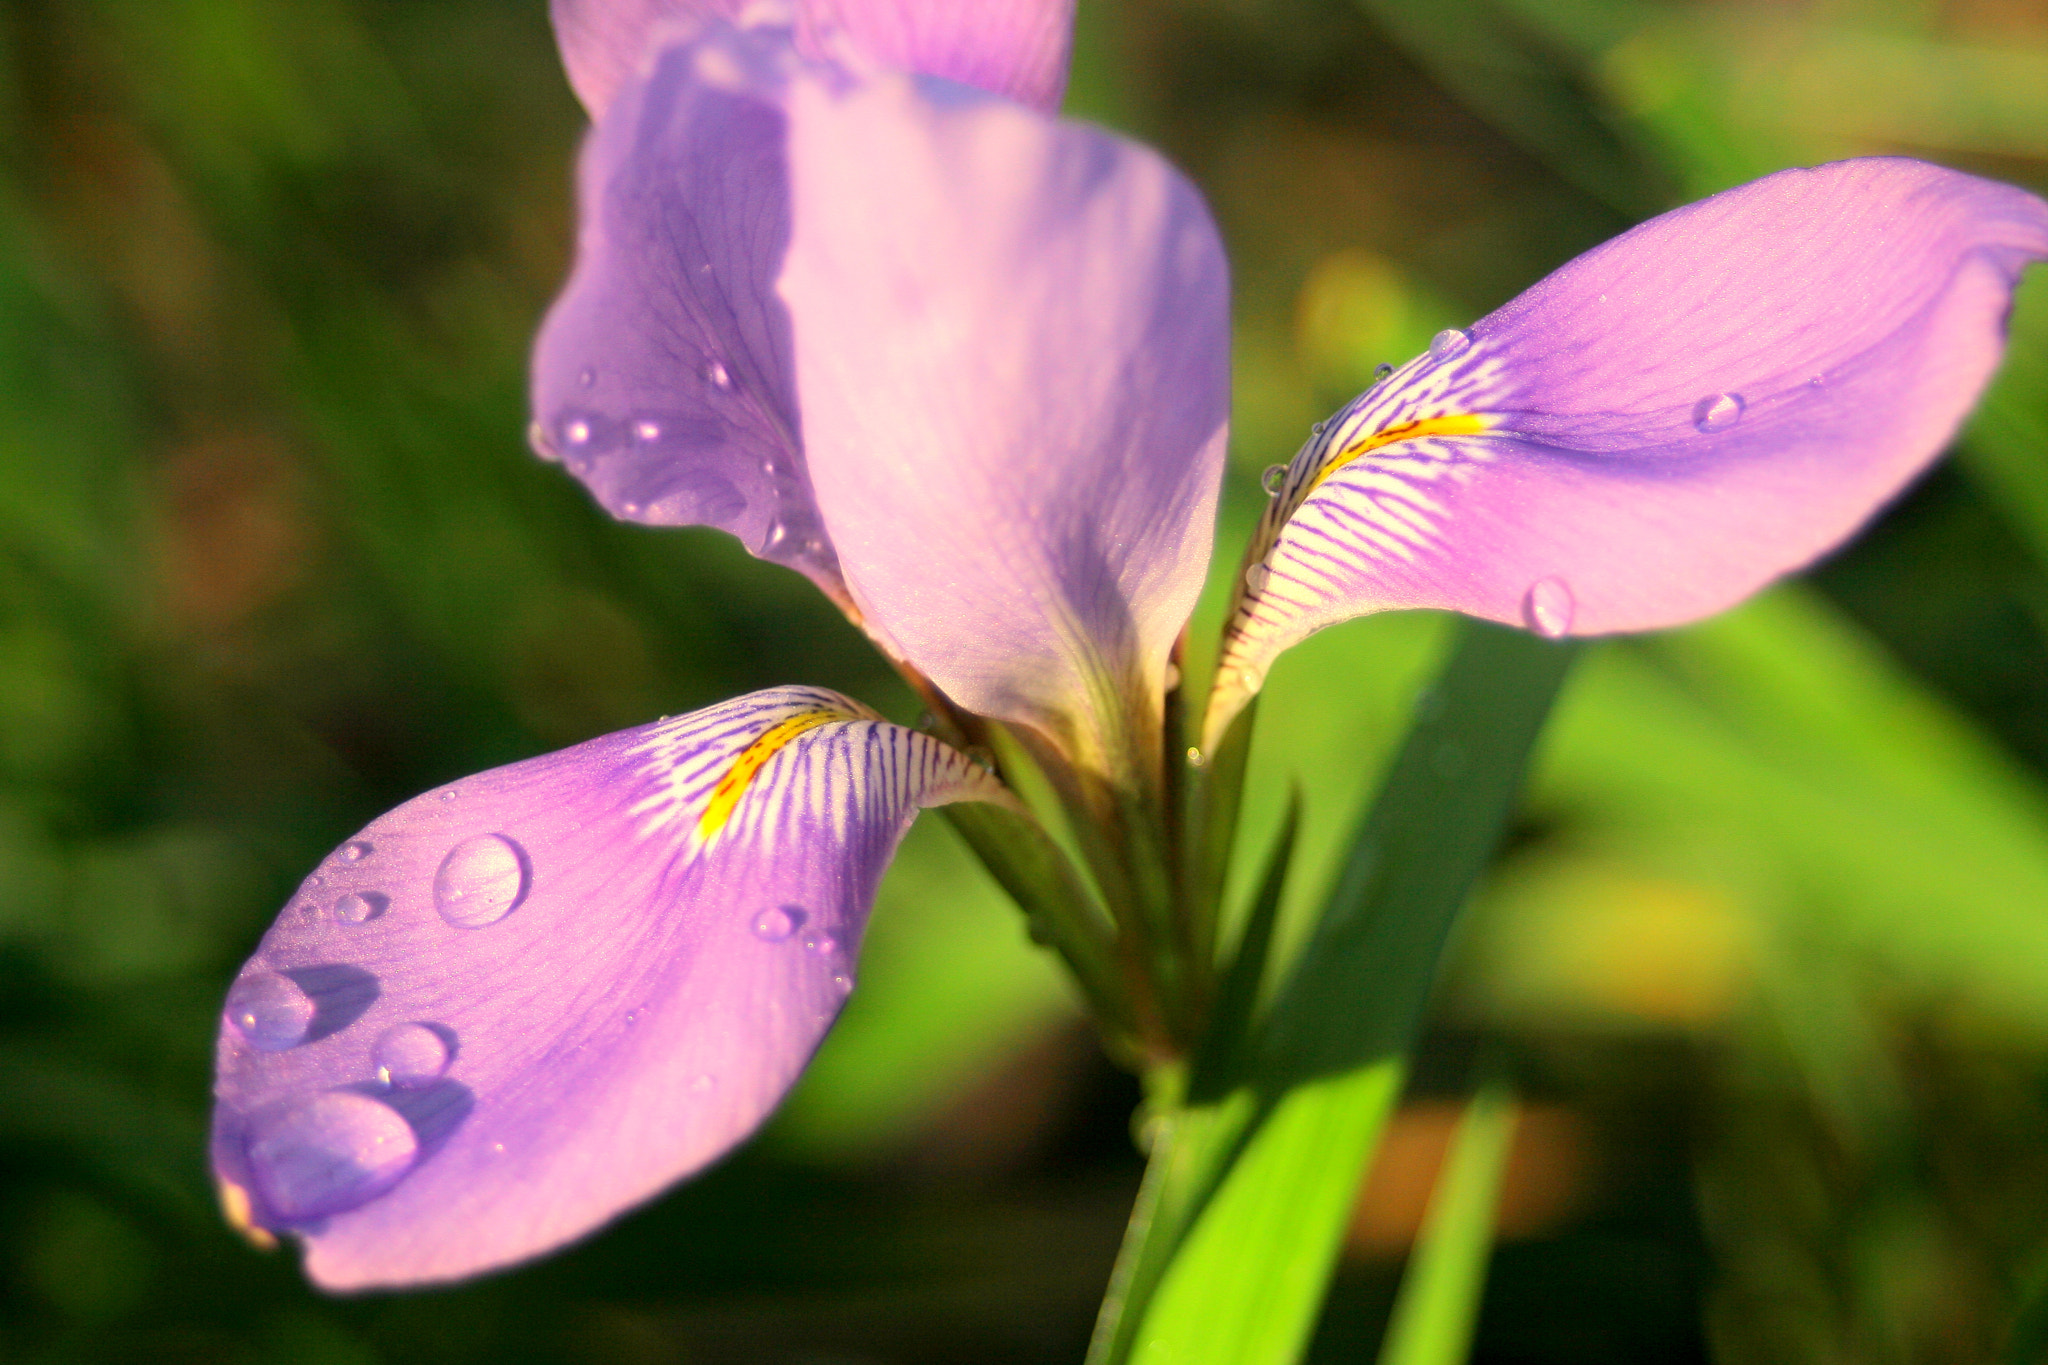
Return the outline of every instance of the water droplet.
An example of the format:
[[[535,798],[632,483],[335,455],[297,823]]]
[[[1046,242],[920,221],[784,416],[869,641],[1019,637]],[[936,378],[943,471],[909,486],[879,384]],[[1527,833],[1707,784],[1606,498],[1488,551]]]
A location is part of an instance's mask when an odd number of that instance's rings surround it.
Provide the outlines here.
[[[461,928],[481,928],[498,922],[519,905],[528,890],[528,874],[522,849],[506,836],[494,833],[475,836],[456,845],[444,859],[434,877],[433,896],[436,909],[447,922]]]
[[[1288,465],[1275,463],[1266,467],[1261,476],[1261,487],[1268,496],[1277,495],[1287,472]]]
[[[642,504],[636,501],[627,500],[620,505],[620,513],[626,517],[636,517],[642,512]]]
[[[418,1089],[436,1082],[446,1071],[452,1058],[451,1048],[440,1030],[424,1023],[403,1023],[388,1029],[380,1035],[373,1046],[372,1059],[378,1081],[385,1086],[397,1089]]]
[[[1164,676],[1164,685],[1166,690],[1171,691],[1180,687],[1182,680],[1182,672],[1178,665],[1170,661],[1166,665]]]
[[[1695,427],[1702,432],[1713,432],[1725,429],[1735,424],[1742,417],[1746,404],[1739,393],[1722,393],[1703,398],[1695,405],[1693,419]]]
[[[728,369],[718,360],[713,358],[706,361],[703,372],[705,380],[714,387],[722,391],[730,391],[734,385]]]
[[[571,418],[563,424],[563,435],[571,447],[579,448],[588,446],[594,435],[593,429],[588,419],[578,418]]]
[[[339,855],[342,861],[349,863],[359,862],[374,852],[374,847],[370,843],[358,840],[346,843],[339,849]]]
[[[1393,374],[1395,368],[1391,363],[1383,362],[1374,367],[1374,386],[1378,385]]]
[[[1818,388],[1823,387],[1825,383],[1825,376],[1821,374],[1815,374],[1810,378],[1809,383],[1811,387]]]
[[[392,1188],[412,1167],[418,1155],[418,1138],[400,1114],[372,1097],[348,1091],[332,1091],[288,1103],[255,1116],[249,1127],[246,1150],[253,1180],[269,1209],[287,1221],[302,1222],[356,1208]]]
[[[1317,436],[1323,435],[1327,429],[1329,425],[1327,421],[1318,421],[1312,425],[1312,435]]]
[[[1263,687],[1263,673],[1258,669],[1249,665],[1240,667],[1235,671],[1238,684],[1246,693],[1256,693]]]
[[[651,444],[660,441],[662,434],[662,427],[657,421],[646,418],[634,420],[631,430],[632,437],[639,442]]]
[[[458,789],[448,788],[441,792],[438,799],[443,802],[451,802],[457,799],[459,795]]]
[[[225,1005],[225,1018],[253,1046],[264,1051],[277,1052],[292,1048],[305,1040],[317,1010],[311,997],[289,977],[263,971],[240,979],[230,990]]]
[[[791,937],[807,918],[806,912],[800,907],[793,905],[777,905],[763,910],[754,918],[751,928],[756,937],[771,942],[781,942]]]
[[[1523,602],[1523,615],[1526,626],[1536,634],[1553,639],[1563,637],[1572,627],[1576,604],[1570,588],[1561,578],[1546,577],[1539,580],[1528,589]]]
[[[820,956],[829,956],[838,952],[840,947],[838,940],[829,933],[814,932],[805,935],[803,945],[807,950]]]
[[[1244,574],[1244,581],[1247,588],[1252,594],[1262,593],[1270,580],[1271,570],[1262,562],[1248,566]]]
[[[636,1009],[627,1011],[622,1018],[623,1025],[630,1028],[636,1025],[641,1013]]]
[[[594,387],[597,377],[597,373],[594,368],[586,367],[579,372],[577,380],[580,387],[587,389]]]
[[[789,535],[788,526],[779,518],[770,523],[762,543],[762,550],[774,550],[784,544]]]
[[[703,1074],[694,1078],[690,1085],[690,1091],[699,1094],[707,1094],[717,1087],[717,1077],[707,1074]]]
[[[1429,354],[1432,359],[1439,362],[1454,358],[1462,354],[1471,346],[1472,337],[1462,329],[1450,328],[1437,333],[1429,344]]]
[[[316,888],[324,884],[324,877],[317,873],[308,876],[305,880],[305,886],[309,888]]]
[[[380,916],[388,903],[387,898],[381,894],[352,892],[339,897],[332,905],[332,915],[335,920],[349,924],[359,924]]]
[[[834,975],[831,979],[832,984],[839,995],[844,996],[850,993],[853,987],[852,977],[842,973]]]

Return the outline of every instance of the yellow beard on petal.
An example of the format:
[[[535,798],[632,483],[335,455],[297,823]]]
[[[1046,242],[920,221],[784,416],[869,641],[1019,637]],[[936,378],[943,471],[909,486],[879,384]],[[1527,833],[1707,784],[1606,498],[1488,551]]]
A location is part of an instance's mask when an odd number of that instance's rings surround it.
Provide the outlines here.
[[[767,729],[744,749],[715,787],[699,819],[697,833],[699,841],[709,841],[727,822],[755,776],[776,754],[801,734],[829,723],[853,719],[849,714],[822,710],[792,716]]]

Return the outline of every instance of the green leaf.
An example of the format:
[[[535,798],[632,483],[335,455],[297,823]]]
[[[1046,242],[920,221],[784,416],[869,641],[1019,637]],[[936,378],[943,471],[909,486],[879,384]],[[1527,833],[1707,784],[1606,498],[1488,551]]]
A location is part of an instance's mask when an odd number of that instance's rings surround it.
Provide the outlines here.
[[[1170,1111],[1154,1125],[1152,1164],[1089,1359],[1098,1364],[1203,1360],[1278,1364],[1296,1359],[1311,1333],[1362,1171],[1401,1087],[1404,1063],[1455,915],[1497,845],[1530,753],[1574,650],[1468,621],[1437,686],[1420,701],[1415,722],[1359,835],[1325,910],[1251,1045],[1248,1083],[1217,1103]]]
[[[1515,1107],[1506,1084],[1486,1084],[1472,1100],[1460,1124],[1431,1201],[1421,1238],[1404,1277],[1379,1359],[1381,1365],[1457,1365],[1468,1357],[1492,1246],[1499,1192],[1516,1125]]]

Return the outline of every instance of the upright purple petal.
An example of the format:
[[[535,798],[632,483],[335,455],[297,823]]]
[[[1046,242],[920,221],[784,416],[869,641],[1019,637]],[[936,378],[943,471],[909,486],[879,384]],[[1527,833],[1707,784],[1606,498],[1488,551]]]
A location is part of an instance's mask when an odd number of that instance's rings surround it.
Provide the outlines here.
[[[840,93],[815,80],[796,83],[789,100],[794,232],[779,288],[791,311],[809,468],[825,523],[866,624],[968,709],[1088,741],[1115,729],[1120,706],[1155,710],[1170,645],[1190,612],[1206,568],[1227,419],[1227,270],[1216,232],[1196,190],[1152,152],[1089,126],[1062,123],[950,86],[882,78]]]
[[[577,265],[537,339],[532,376],[535,449],[564,463],[615,517],[659,525],[702,524],[730,531],[754,554],[804,571],[831,595],[844,599],[832,550],[818,521],[800,442],[788,314],[772,289],[791,235],[784,118],[779,104],[791,57],[785,37],[716,26],[697,41],[664,49],[644,80],[630,82],[585,148],[580,171]]]
[[[1675,625],[1721,610],[1840,543],[1930,461],[1950,439],[1998,364],[2014,288],[2027,263],[2048,258],[2048,203],[2016,189],[1906,159],[1866,159],[1779,173],[1659,217],[1571,262],[1466,332],[1452,332],[1341,413],[1297,454],[1248,552],[1207,728],[1211,740],[1260,683],[1273,656],[1316,629],[1365,612],[1406,607],[1444,607],[1557,635],[1589,635]]]
[[[576,1237],[722,1154],[761,1122],[794,1080],[845,1000],[876,882],[918,807],[965,799],[1006,799],[994,779],[937,740],[881,722],[835,693],[785,687],[474,776],[411,801],[368,825],[307,878],[230,991],[218,1053],[213,1156],[226,1207],[247,1225],[302,1237],[310,1276],[332,1290],[444,1280],[518,1261]]]
[[[786,7],[805,50],[812,55],[836,54],[842,42],[880,66],[968,84],[1050,112],[1057,107],[1065,82],[1071,38],[1073,0],[798,0]],[[601,118],[617,91],[633,77],[667,35],[693,33],[705,20],[738,21],[746,11],[766,8],[749,0],[551,0],[551,14],[572,86],[593,118]]]

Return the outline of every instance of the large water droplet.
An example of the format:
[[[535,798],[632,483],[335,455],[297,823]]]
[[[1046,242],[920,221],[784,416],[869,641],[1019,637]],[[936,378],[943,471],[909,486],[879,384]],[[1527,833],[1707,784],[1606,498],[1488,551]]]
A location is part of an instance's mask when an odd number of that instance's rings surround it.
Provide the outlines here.
[[[358,840],[346,843],[339,849],[339,856],[345,863],[356,863],[371,855],[375,850],[370,843]]]
[[[794,905],[777,905],[763,910],[752,920],[752,931],[757,937],[770,942],[781,942],[791,937],[808,917],[802,908]]]
[[[386,1030],[373,1045],[372,1059],[379,1082],[394,1089],[417,1089],[436,1082],[446,1071],[453,1056],[446,1038],[439,1029],[424,1023],[403,1023]]]
[[[1712,395],[1702,399],[1695,405],[1693,418],[1695,427],[1702,432],[1720,431],[1734,425],[1743,415],[1746,404],[1741,394],[1729,392]]]
[[[1278,494],[1287,472],[1288,465],[1275,463],[1266,467],[1261,476],[1261,487],[1268,496],[1273,496]]]
[[[263,971],[243,978],[230,989],[225,1006],[225,1018],[253,1046],[264,1051],[285,1051],[305,1040],[316,1013],[315,1003],[299,985],[287,977]]]
[[[1524,596],[1523,615],[1526,626],[1538,635],[1554,639],[1566,635],[1571,629],[1576,608],[1575,599],[1569,586],[1559,577],[1546,577],[1532,584]]]
[[[1433,360],[1440,362],[1451,359],[1463,353],[1471,346],[1472,337],[1462,329],[1450,328],[1436,333],[1429,346],[1429,354]]]
[[[519,905],[528,890],[527,864],[520,846],[502,834],[477,835],[456,845],[444,859],[434,877],[433,894],[435,908],[449,924],[464,928],[481,928],[498,922]]]
[[[348,1091],[332,1091],[288,1103],[255,1116],[248,1131],[246,1151],[254,1183],[270,1210],[286,1221],[303,1222],[356,1208],[390,1189],[410,1170],[418,1156],[418,1139],[401,1115],[372,1097]]]
[[[381,914],[388,903],[388,898],[378,893],[362,893],[352,892],[339,897],[332,906],[333,919],[343,923],[359,924],[374,918]]]

